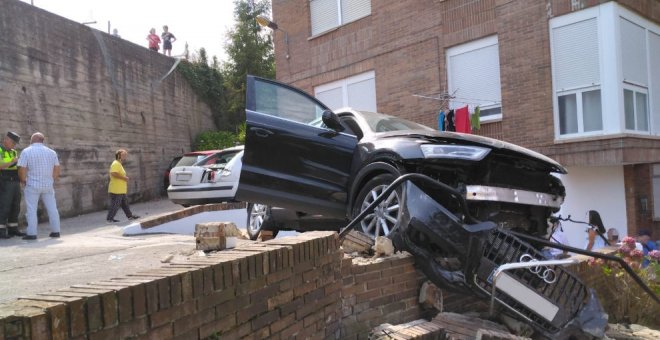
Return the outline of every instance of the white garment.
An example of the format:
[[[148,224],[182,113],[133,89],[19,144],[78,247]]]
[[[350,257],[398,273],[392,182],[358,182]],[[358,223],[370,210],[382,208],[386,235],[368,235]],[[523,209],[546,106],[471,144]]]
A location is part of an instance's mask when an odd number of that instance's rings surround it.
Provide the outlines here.
[[[37,227],[38,224],[37,209],[39,199],[41,199],[47,211],[49,219],[51,232],[58,233],[60,232],[60,220],[57,208],[54,190],[53,188],[38,188],[30,186],[26,186],[24,190],[24,195],[26,206],[26,217],[28,224],[26,231],[27,235],[36,236],[38,232]]]
[[[605,242],[601,236],[597,233],[596,233],[593,246],[591,250],[593,251],[594,250],[602,248],[606,246]],[[587,238],[583,248],[586,250],[589,242],[589,238],[588,237],[589,233],[587,231]]]
[[[568,239],[565,234],[562,228],[563,227],[560,227],[556,228],[550,239],[551,242],[563,245],[568,245]],[[553,248],[549,248],[549,251],[553,258],[555,258],[561,255],[564,251],[560,249]]]

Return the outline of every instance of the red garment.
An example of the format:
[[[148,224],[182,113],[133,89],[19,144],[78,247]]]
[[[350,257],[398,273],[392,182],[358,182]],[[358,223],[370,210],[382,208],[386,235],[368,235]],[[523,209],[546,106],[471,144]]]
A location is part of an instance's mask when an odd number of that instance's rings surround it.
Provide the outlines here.
[[[456,132],[471,133],[470,115],[467,104],[466,106],[455,110],[455,120]]]
[[[149,43],[149,48],[154,49],[159,49],[159,45],[161,41],[161,40],[158,35],[154,34],[149,34],[147,38]]]

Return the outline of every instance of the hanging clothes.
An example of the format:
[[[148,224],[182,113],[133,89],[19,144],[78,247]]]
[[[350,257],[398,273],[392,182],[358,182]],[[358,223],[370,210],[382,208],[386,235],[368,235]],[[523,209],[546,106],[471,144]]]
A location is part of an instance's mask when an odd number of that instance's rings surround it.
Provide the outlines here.
[[[467,133],[471,133],[470,115],[469,114],[468,106],[467,105],[463,107],[455,110],[455,127],[457,132]]]
[[[438,121],[438,130],[441,131],[445,131],[445,115],[444,110],[443,110],[439,112]]]
[[[449,110],[446,117],[446,130],[444,131],[452,131],[452,132],[456,131],[455,123],[454,118],[454,110],[452,109],[453,110]]]
[[[472,130],[475,131],[480,129],[480,108],[478,105],[475,109],[474,113],[472,115],[470,120],[471,124]]]

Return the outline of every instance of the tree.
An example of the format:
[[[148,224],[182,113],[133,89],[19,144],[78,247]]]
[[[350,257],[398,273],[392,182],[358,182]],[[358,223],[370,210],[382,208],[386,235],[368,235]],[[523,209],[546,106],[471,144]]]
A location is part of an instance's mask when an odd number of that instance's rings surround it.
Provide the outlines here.
[[[243,123],[245,118],[245,102],[246,78],[248,74],[269,78],[275,78],[275,66],[272,39],[255,20],[258,15],[270,16],[270,0],[234,0],[235,7],[234,14],[236,21],[235,25],[228,34],[229,41],[224,45],[228,58],[223,70],[227,102],[226,111],[227,119],[236,126]]]

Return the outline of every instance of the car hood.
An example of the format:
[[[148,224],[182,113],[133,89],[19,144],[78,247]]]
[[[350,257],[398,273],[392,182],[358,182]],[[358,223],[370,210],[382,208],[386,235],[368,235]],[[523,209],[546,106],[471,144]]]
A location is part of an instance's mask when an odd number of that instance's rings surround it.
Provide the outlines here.
[[[397,138],[418,139],[425,140],[431,143],[453,143],[478,145],[497,150],[506,151],[519,154],[523,157],[541,162],[550,167],[552,171],[563,174],[567,173],[566,169],[560,164],[549,157],[529,149],[507,142],[487,137],[470,134],[443,131],[429,130],[407,130],[405,131],[394,131],[374,134],[370,137],[381,139]]]

